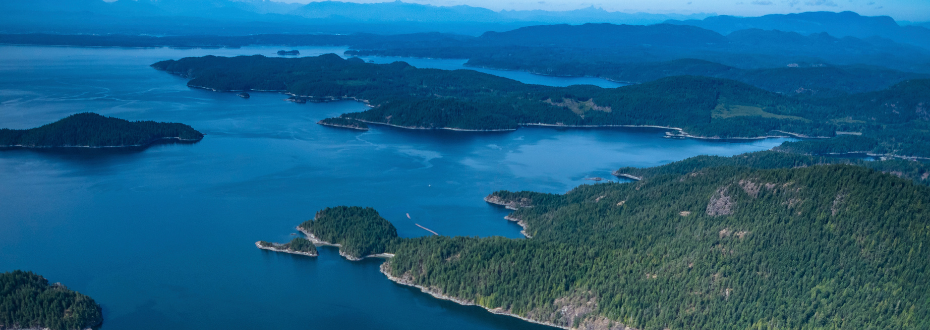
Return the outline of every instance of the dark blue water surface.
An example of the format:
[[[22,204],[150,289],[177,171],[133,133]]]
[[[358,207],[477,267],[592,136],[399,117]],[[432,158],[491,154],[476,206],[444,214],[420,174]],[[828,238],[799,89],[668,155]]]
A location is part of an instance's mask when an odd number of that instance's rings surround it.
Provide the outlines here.
[[[776,139],[744,143],[664,139],[662,131],[644,130],[522,128],[512,133],[484,133],[412,131],[375,126],[366,133],[315,125],[322,118],[366,109],[361,103],[294,104],[278,93],[253,93],[251,98],[186,88],[185,80],[148,67],[158,60],[205,55],[274,54],[275,47],[203,50],[30,47],[0,47],[0,128],[30,128],[79,112],[91,111],[127,119],[184,122],[207,134],[200,143],[159,145],[143,150],[0,150],[0,271],[30,270],[89,295],[104,306],[106,329],[542,329],[546,327],[433,298],[414,289],[392,283],[377,271],[381,260],[345,261],[333,249],[323,248],[318,258],[276,254],[254,248],[256,240],[287,241],[293,236],[295,226],[326,206],[353,205],[374,207],[406,237],[426,235],[416,222],[445,235],[520,237],[519,227],[503,219],[508,211],[483,203],[483,196],[500,189],[564,193],[592,176],[609,177],[612,170],[624,166],[654,166],[700,154],[729,155],[770,148],[783,141]],[[527,83],[546,83],[558,78],[527,75],[520,78]],[[303,55],[343,51],[339,48],[300,49]],[[416,60],[417,65],[430,66],[430,60]]]

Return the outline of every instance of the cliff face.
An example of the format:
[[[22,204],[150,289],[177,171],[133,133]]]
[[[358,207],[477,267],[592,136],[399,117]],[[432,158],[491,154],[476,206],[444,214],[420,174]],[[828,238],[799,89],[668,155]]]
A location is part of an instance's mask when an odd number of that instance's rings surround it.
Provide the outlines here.
[[[500,196],[496,194],[492,194],[484,198],[485,201],[489,203],[504,206],[508,209],[517,210],[521,208],[530,207],[532,206],[532,200],[524,197],[518,198],[507,198]]]

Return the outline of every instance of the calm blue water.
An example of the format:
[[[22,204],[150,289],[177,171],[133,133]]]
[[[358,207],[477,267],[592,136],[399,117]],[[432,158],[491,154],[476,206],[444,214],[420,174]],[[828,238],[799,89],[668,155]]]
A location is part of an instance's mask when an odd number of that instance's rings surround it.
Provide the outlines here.
[[[438,59],[416,58],[392,57],[359,57],[367,61],[381,64],[399,61],[403,61],[420,68],[431,68],[447,70],[467,69],[495,75],[531,84],[563,87],[573,85],[593,85],[605,88],[613,88],[625,86],[626,84],[593,77],[565,77],[543,76],[521,71],[513,71],[489,69],[485,68],[467,67],[464,64],[469,60],[465,59]]]
[[[159,145],[141,151],[79,150],[64,152],[17,150],[0,152],[0,273],[16,269],[31,270],[91,296],[105,307],[105,329],[541,329],[545,327],[440,300],[389,281],[377,271],[381,260],[351,262],[341,259],[333,249],[324,248],[317,259],[256,250],[256,240],[288,241],[296,226],[323,207],[339,205],[373,206],[406,237],[426,235],[416,222],[445,235],[520,237],[519,227],[501,218],[508,212],[481,201],[485,195],[500,189],[564,192],[594,176],[609,177],[611,171],[622,166],[653,166],[701,154],[729,155],[771,148],[782,140],[769,140],[738,144],[662,138],[662,131],[636,130],[524,128],[508,133],[483,133],[410,131],[377,126],[365,133],[315,125],[319,119],[366,108],[360,103],[293,104],[277,93],[255,93],[247,100],[228,94],[189,89],[183,80],[148,67],[157,60],[204,55],[272,54],[277,48],[201,50],[19,47],[0,47],[0,127],[28,129],[77,112],[91,111],[127,119],[184,122],[207,134],[204,140],[194,145]],[[300,49],[306,56],[340,49]]]

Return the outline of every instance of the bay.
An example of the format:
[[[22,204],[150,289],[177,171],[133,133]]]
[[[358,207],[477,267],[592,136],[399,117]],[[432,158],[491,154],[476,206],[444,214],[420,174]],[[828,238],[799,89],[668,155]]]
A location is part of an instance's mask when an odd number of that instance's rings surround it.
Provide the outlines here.
[[[317,120],[366,108],[359,102],[294,104],[275,93],[253,93],[251,99],[185,87],[186,80],[149,68],[152,62],[189,56],[272,54],[281,47],[253,47],[238,49],[138,49],[0,46],[0,128],[27,128],[45,124],[74,113],[88,111],[131,120],[151,120],[187,123],[207,135],[197,144],[164,144],[140,150],[3,150],[0,159],[0,271],[31,270],[88,295],[104,306],[105,329],[431,329],[542,329],[546,327],[441,300],[390,281],[377,271],[381,260],[345,261],[332,248],[323,248],[318,258],[286,255],[255,249],[256,240],[283,242],[295,237],[294,227],[328,205],[373,206],[406,237],[428,235],[416,223],[445,235],[522,237],[518,226],[502,219],[509,211],[485,203],[481,198],[499,189],[563,193],[595,176],[609,178],[612,170],[624,166],[654,166],[700,154],[729,155],[768,149],[781,143],[782,138],[738,143],[663,138],[663,130],[522,128],[514,132],[492,133],[406,130],[377,126],[365,133],[316,125]],[[450,62],[410,59],[415,66],[452,68]],[[340,48],[299,49],[303,56],[344,51]],[[535,81],[532,75],[520,79],[528,83],[550,83],[557,76]]]

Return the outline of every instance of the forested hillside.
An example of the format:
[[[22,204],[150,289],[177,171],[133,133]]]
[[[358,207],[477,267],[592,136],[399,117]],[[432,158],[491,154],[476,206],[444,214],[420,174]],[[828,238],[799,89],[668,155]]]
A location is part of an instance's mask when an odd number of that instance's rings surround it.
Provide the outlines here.
[[[9,129],[0,129],[0,147],[24,147],[28,148],[49,147],[115,147],[146,146],[158,141],[166,139],[172,139],[180,141],[200,141],[204,135],[187,125],[176,123],[162,123],[150,121],[140,121],[132,122],[116,118],[103,116],[93,113],[79,113],[50,124],[35,128],[23,130]]]
[[[480,238],[433,236],[398,240],[389,235],[369,235],[373,240],[394,242],[377,251],[396,254],[383,268],[397,280],[489,308],[560,326],[599,329],[737,329],[922,329],[930,327],[930,302],[927,252],[923,246],[930,246],[930,188],[859,166],[824,165],[763,170],[728,166],[707,168],[684,174],[665,171],[633,183],[610,183],[581,186],[564,195],[501,191],[491,195],[504,202],[518,199],[523,207],[509,216],[523,222],[532,239]],[[343,235],[351,236],[355,230],[372,233],[344,217]]]
[[[868,161],[856,158],[844,158],[828,156],[816,156],[777,151],[761,151],[729,157],[715,156],[697,156],[662,166],[649,168],[623,167],[613,173],[618,176],[625,174],[641,178],[647,178],[660,175],[684,175],[699,171],[703,169],[722,166],[747,167],[758,169],[770,169],[804,167],[819,165],[838,164],[844,164],[860,166],[895,175],[925,185],[930,185],[930,162],[895,159]],[[775,149],[784,149],[786,145],[790,146],[793,143],[787,143]]]
[[[550,87],[524,84],[511,80],[468,70],[417,69],[402,62],[381,65],[365,63],[359,59],[343,59],[335,55],[289,59],[248,56],[229,58],[211,56],[164,61],[153,64],[154,68],[190,78],[189,86],[222,91],[254,90],[287,92],[296,95],[296,99],[317,102],[346,99],[365,100],[374,107],[366,112],[345,114],[341,118],[413,128],[483,130],[504,130],[535,124],[570,126],[646,125],[682,128],[685,133],[700,137],[733,138],[785,135],[834,137],[838,132],[849,132],[870,143],[847,143],[843,140],[818,140],[794,148],[799,152],[809,153],[836,152],[869,152],[902,156],[930,156],[930,150],[925,145],[928,120],[926,104],[930,104],[930,80],[913,80],[900,83],[886,90],[847,96],[813,99],[792,98],[732,80],[691,76],[669,77],[646,83],[613,89],[604,89],[593,86]]]
[[[55,330],[73,330],[90,328],[99,326],[103,320],[101,307],[89,297],[73,291],[58,283],[50,285],[46,279],[31,272],[17,271],[0,274],[0,328],[9,329],[44,328]]]

